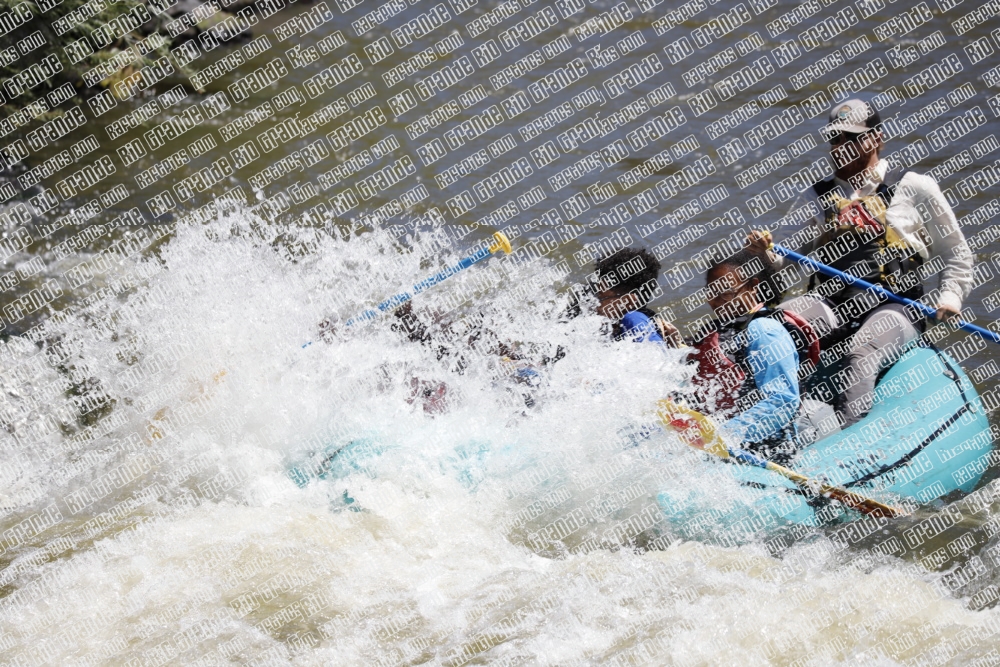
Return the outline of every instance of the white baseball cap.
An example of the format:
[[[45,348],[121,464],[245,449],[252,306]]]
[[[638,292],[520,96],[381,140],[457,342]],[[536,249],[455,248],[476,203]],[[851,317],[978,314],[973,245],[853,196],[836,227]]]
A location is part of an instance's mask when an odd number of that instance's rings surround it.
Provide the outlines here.
[[[824,136],[833,136],[840,132],[847,132],[857,134],[861,134],[877,127],[881,122],[879,113],[873,106],[860,99],[850,99],[844,102],[834,105],[830,111],[828,124],[823,129]]]

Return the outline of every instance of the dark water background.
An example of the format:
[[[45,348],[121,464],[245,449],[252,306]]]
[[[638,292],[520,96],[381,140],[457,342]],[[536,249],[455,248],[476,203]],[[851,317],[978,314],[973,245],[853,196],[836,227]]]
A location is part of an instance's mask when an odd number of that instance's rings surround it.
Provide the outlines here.
[[[431,194],[412,209],[417,214],[435,205],[451,224],[473,224],[592,152],[620,139],[628,154],[615,164],[590,172],[555,194],[544,187],[548,196],[506,220],[474,231],[469,239],[486,238],[497,228],[511,231],[539,219],[535,229],[522,229],[516,243],[525,244],[549,229],[543,216],[570,195],[614,182],[615,195],[598,205],[588,196],[589,209],[571,220],[586,227],[577,237],[552,251],[553,258],[567,259],[576,281],[592,269],[573,258],[583,245],[603,239],[620,226],[601,216],[705,155],[712,159],[716,172],[666,201],[659,194],[654,208],[624,223],[635,243],[653,247],[691,227],[705,226],[701,236],[690,240],[663,260],[666,271],[741,227],[771,227],[778,242],[799,228],[775,226],[793,203],[786,200],[755,219],[745,202],[827,154],[818,132],[828,109],[725,166],[719,148],[748,129],[827,89],[832,82],[879,57],[889,73],[862,93],[872,95],[895,87],[903,99],[881,110],[883,118],[909,116],[964,86],[976,94],[908,134],[888,141],[887,154],[922,139],[929,149],[928,133],[978,105],[989,122],[910,166],[924,174],[1000,129],[988,100],[993,93],[980,76],[997,61],[994,55],[972,66],[962,48],[989,35],[995,24],[989,20],[958,37],[941,15],[901,37],[878,41],[872,31],[904,4],[891,4],[761,80],[696,117],[686,100],[766,53],[789,38],[848,6],[837,2],[772,39],[764,25],[798,6],[784,1],[673,65],[661,49],[739,3],[720,1],[658,37],[650,24],[668,12],[666,3],[638,14],[610,33],[579,42],[570,37],[571,48],[496,93],[487,78],[583,21],[610,9],[613,3],[587,3],[586,8],[424,102],[414,95],[416,106],[395,119],[386,99],[411,86],[412,78],[388,91],[380,77],[386,70],[448,35],[454,28],[493,7],[481,2],[447,24],[374,65],[363,59],[365,70],[334,90],[275,111],[274,117],[247,132],[247,138],[294,116],[304,118],[368,81],[376,95],[311,135],[283,144],[180,207],[173,214],[208,203],[221,192],[241,184],[248,194],[247,179],[268,163],[278,162],[352,116],[378,103],[389,122],[306,170],[288,173],[264,189],[267,197],[297,182],[306,182],[391,135],[397,138],[401,148],[301,205],[291,200],[287,215],[298,216],[404,153],[413,156],[417,175],[380,193],[342,216],[345,221],[369,213],[421,182]],[[637,151],[625,139],[638,123],[627,123],[607,136],[586,142],[497,196],[456,219],[448,214],[444,202],[501,166],[510,164],[591,114],[605,117],[670,82],[677,94],[644,115],[640,123],[677,105],[687,122]],[[206,125],[217,127],[304,81],[325,66],[362,49],[433,5],[424,2],[406,10],[359,38],[349,23],[376,7],[366,3],[343,14],[333,5],[334,19],[304,36],[280,43],[279,52],[296,44],[303,53],[338,30],[348,42],[310,65],[291,70],[287,77],[238,103]],[[428,167],[419,162],[418,149],[456,125],[521,90],[538,77],[581,57],[591,71],[585,78],[459,147]],[[146,96],[128,101],[47,147],[32,159],[36,165],[93,132],[101,147],[87,158],[109,155],[149,127],[206,98],[192,93],[172,109],[116,141],[109,141],[102,128],[148,100]],[[606,102],[584,108],[529,143],[522,140],[515,129],[576,97],[593,85],[603,92]],[[242,141],[238,138],[189,161],[155,186],[135,194],[94,219],[110,218],[136,205],[149,218],[145,202],[149,195],[206,167]],[[441,192],[432,177],[482,150],[510,132],[519,145]],[[480,86],[488,96],[415,140],[408,138],[405,125]],[[655,52],[664,70],[613,100],[601,88],[605,78]],[[789,76],[835,52],[865,34],[872,46],[797,91],[789,84]],[[741,105],[755,100],[780,84],[788,96],[713,141],[704,129]],[[910,100],[905,93],[904,81],[953,52],[965,68],[950,79]],[[137,192],[132,176],[199,138],[199,127],[113,174],[98,190],[123,182]],[[654,309],[667,306],[682,324],[709,313],[706,304],[691,312],[681,300],[702,285],[700,275],[678,287],[663,282],[664,294],[653,302]],[[759,42],[760,47],[690,88],[681,74],[727,49]],[[623,192],[616,177],[663,151],[684,153],[691,135],[699,146]],[[779,168],[769,168],[752,186],[740,190],[734,176],[795,143],[806,146],[817,143]],[[584,51],[600,43],[605,49],[637,31],[647,42],[602,69],[594,69]],[[504,28],[541,9],[537,2],[476,39],[461,31],[465,44],[416,75],[425,75],[465,55]],[[996,287],[987,280],[964,302],[979,324],[986,327],[997,318],[982,302]],[[274,57],[270,51],[207,85],[207,97]],[[943,191],[1000,156],[996,150],[940,180]],[[255,25],[255,36],[316,5],[292,5]],[[996,193],[986,187],[953,208],[959,219],[991,201]],[[730,196],[686,217],[691,203],[722,184]],[[223,45],[192,63],[201,70],[241,45]],[[988,346],[968,360],[971,369],[996,360],[997,346]],[[923,55],[918,43],[939,32],[947,43]],[[1000,247],[995,239],[977,250],[977,262],[987,262]],[[962,228],[968,239],[993,224],[988,217]],[[716,229],[708,225],[734,207],[741,212],[743,224],[725,218]],[[678,211],[682,218],[650,233],[647,227]],[[55,244],[80,230],[69,225],[49,238]],[[62,206],[83,205],[89,198],[85,193]],[[945,15],[952,21],[966,9],[963,5]],[[953,334],[941,343],[947,346],[965,334]],[[174,87],[168,78],[158,89]]]

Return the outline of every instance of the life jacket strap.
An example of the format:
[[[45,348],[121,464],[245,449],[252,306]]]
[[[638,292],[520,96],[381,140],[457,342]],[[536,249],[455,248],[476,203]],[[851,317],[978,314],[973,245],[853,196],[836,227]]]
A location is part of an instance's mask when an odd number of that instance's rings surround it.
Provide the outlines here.
[[[826,225],[821,236],[821,243],[825,244],[844,234],[854,234],[860,247],[860,251],[852,251],[845,262],[852,266],[837,266],[837,262],[829,262],[837,268],[848,271],[856,263],[861,264],[868,262],[872,272],[859,277],[883,285],[889,289],[909,298],[918,298],[924,294],[920,283],[905,285],[897,284],[897,276],[915,271],[923,262],[919,254],[905,254],[906,243],[886,222],[886,212],[902,179],[909,170],[891,170],[873,195],[851,200],[846,198],[833,177],[814,183],[813,189],[825,213]],[[808,288],[813,291],[819,283],[827,281],[828,277],[812,274]],[[883,264],[879,259],[891,248],[901,252],[889,253],[893,256]]]

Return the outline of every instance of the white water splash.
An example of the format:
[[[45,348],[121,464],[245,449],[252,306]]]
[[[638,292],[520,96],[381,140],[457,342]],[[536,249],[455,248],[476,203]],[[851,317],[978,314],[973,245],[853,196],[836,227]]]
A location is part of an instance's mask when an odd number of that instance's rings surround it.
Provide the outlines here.
[[[632,549],[663,485],[682,485],[722,503],[740,492],[672,437],[657,435],[630,448],[622,429],[650,421],[657,400],[687,377],[680,353],[603,339],[599,317],[560,320],[564,300],[537,262],[501,271],[499,258],[465,272],[418,298],[416,310],[441,342],[433,321],[483,320],[502,342],[517,343],[543,375],[538,388],[514,381],[502,362],[459,337],[450,356],[389,330],[390,317],[309,345],[323,319],[343,320],[463,256],[469,246],[449,248],[443,230],[427,230],[402,249],[390,235],[370,233],[346,240],[324,232],[266,227],[243,212],[197,227],[183,227],[157,257],[125,265],[103,285],[129,274],[144,283],[59,324],[43,349],[20,345],[18,370],[40,354],[60,355],[63,371],[41,363],[17,386],[5,381],[12,436],[3,441],[11,509],[6,516],[0,647],[9,664],[583,665],[598,664],[900,664],[921,654],[960,664],[989,654],[997,612],[970,612],[909,563],[841,549],[817,532],[775,558],[759,545],[724,550],[674,539],[668,525],[647,533],[652,550]],[[296,485],[289,471],[348,442],[379,455],[344,460],[338,474]],[[66,428],[41,433],[36,446],[15,448],[46,414]],[[447,387],[440,405],[414,395],[414,380]],[[89,426],[79,429],[79,400],[98,398]],[[309,249],[292,263],[281,252],[296,238]],[[562,345],[567,357],[542,368],[540,358]],[[79,386],[78,404],[58,388],[62,381]],[[451,311],[456,293],[476,297]],[[458,351],[468,366],[455,373]]]

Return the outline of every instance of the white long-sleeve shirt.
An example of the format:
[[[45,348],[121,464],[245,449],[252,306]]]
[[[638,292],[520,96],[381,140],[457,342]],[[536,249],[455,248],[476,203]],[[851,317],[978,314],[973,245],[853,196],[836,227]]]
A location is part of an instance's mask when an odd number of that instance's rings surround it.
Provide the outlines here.
[[[902,176],[886,213],[886,224],[894,230],[900,238],[917,251],[925,262],[939,255],[945,267],[939,274],[939,289],[934,308],[947,307],[959,312],[964,300],[971,291],[974,279],[973,271],[974,257],[958,224],[955,215],[935,180],[928,176],[909,171]],[[850,200],[874,194],[889,170],[889,163],[881,158],[864,184],[856,190],[846,181],[835,177],[835,181],[843,193],[851,193]],[[813,226],[817,232],[822,232],[826,223],[822,208],[814,190],[810,188],[799,196],[792,208],[794,210],[812,201],[817,213],[806,221]],[[798,249],[804,253],[813,252],[822,242],[817,238]],[[787,260],[779,257],[775,267],[781,269]]]

